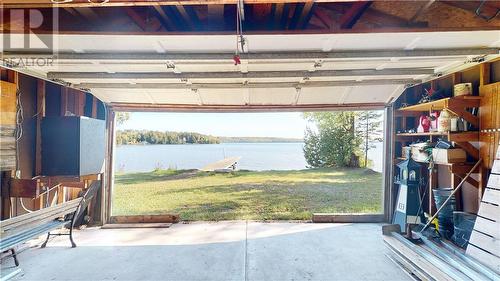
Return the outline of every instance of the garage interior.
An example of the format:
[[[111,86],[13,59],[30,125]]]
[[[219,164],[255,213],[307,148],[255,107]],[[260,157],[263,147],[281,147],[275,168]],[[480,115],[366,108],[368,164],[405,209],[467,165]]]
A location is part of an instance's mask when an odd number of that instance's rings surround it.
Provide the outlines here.
[[[209,280],[500,280],[500,22],[498,1],[306,1],[291,0],[259,1],[254,0],[160,1],[120,0],[96,1],[4,0],[1,4],[2,43],[0,139],[2,280],[144,279]],[[178,215],[111,217],[115,122],[116,112],[249,112],[384,109],[384,213],[380,215],[354,215],[320,214],[310,219],[316,223],[239,221],[183,224]],[[475,215],[475,221],[463,248],[428,234],[429,229],[442,227],[428,218],[444,213],[432,195],[442,187],[451,187],[453,210]],[[441,140],[464,153],[460,161],[442,162],[420,158],[411,145],[419,141],[435,143]],[[444,111],[450,112],[465,124],[461,130],[419,131],[421,117]],[[131,223],[169,223],[169,228],[105,229],[109,225]],[[419,200],[418,215],[400,204],[405,197]],[[418,170],[417,180],[402,176],[413,168]],[[469,89],[466,94],[457,94],[457,84]],[[416,196],[408,191],[414,186],[423,193]],[[72,249],[66,235],[78,246]],[[417,230],[425,224],[428,232]],[[39,246],[48,240],[47,248]]]

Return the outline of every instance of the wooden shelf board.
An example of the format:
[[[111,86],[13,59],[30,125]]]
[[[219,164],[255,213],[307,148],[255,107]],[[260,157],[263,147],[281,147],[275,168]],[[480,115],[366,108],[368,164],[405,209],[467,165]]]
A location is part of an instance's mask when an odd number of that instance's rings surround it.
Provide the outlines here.
[[[400,111],[429,111],[433,110],[438,111],[442,110],[448,107],[454,103],[452,102],[459,101],[461,102],[466,101],[470,101],[476,103],[482,98],[478,96],[461,96],[459,97],[454,97],[446,98],[430,102],[413,105],[398,109]],[[471,104],[470,107],[477,107],[479,104]]]
[[[422,137],[439,136],[446,136],[449,141],[455,141],[459,142],[468,141],[479,141],[479,132],[477,131],[468,131],[466,132],[438,132],[416,133],[402,133],[396,134],[397,137],[402,138]]]

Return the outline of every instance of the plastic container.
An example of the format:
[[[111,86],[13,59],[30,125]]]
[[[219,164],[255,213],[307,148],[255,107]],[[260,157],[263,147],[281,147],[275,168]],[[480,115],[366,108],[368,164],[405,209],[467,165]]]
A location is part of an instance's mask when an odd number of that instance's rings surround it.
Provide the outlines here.
[[[457,246],[465,249],[467,245],[474,227],[475,221],[477,217],[475,214],[468,213],[466,212],[454,211],[453,214],[454,227],[454,231],[453,240]]]
[[[453,195],[446,205],[440,212],[437,217],[438,221],[439,232],[444,238],[448,239],[452,239],[454,231],[453,213],[455,210],[455,198]],[[451,188],[439,188],[433,190],[434,198],[436,205],[437,209],[441,208],[441,207],[445,201],[450,195],[454,190]]]

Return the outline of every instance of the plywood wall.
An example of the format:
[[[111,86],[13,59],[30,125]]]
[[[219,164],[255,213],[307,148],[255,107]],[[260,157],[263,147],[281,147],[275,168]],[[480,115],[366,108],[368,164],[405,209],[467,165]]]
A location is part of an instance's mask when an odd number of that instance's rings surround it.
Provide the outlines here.
[[[5,81],[0,81],[0,171],[14,170],[16,166],[16,149],[14,132],[15,134],[16,114],[16,83]]]

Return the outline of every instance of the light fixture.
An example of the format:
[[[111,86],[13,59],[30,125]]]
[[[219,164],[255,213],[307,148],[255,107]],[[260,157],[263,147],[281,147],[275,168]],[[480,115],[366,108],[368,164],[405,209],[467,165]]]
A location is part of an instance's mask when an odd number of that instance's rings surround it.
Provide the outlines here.
[[[74,0],[52,0],[50,1],[54,4],[62,4],[71,2]]]

